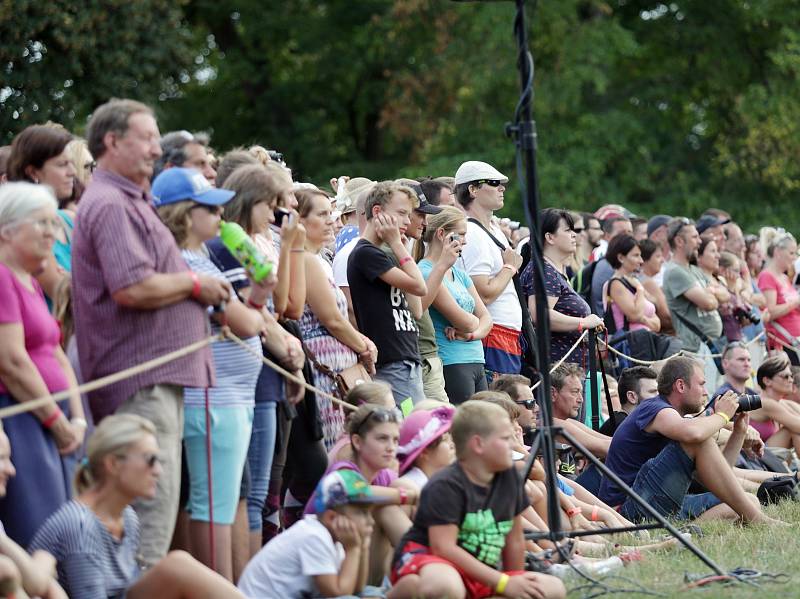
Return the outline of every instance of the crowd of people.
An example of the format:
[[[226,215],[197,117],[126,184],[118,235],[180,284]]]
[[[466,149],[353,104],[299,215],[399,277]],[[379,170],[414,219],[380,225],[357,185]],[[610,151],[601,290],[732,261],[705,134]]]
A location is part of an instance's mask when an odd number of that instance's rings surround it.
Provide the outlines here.
[[[374,181],[351,172],[322,187],[295,180],[282,155],[259,145],[216,154],[207,137],[180,130],[161,136],[153,109],[133,100],[111,100],[95,109],[82,140],[55,123],[27,127],[0,151],[0,408],[35,405],[0,420],[0,595],[19,597],[221,597],[560,598],[566,594],[562,581],[546,571],[559,558],[585,564],[617,554],[627,563],[674,543],[610,542],[600,530],[648,519],[646,510],[567,445],[559,445],[558,498],[548,496],[542,458],[528,454],[541,418],[532,388],[539,369],[550,368],[553,417],[558,429],[578,441],[662,515],[679,519],[726,519],[780,526],[762,512],[757,493],[765,481],[790,476],[800,444],[800,393],[796,385],[800,328],[797,245],[791,234],[771,227],[747,238],[728,213],[710,208],[696,222],[681,216],[637,217],[619,205],[605,205],[592,214],[547,207],[538,216],[544,271],[537,274],[528,228],[499,216],[509,178],[487,162],[466,161],[450,176]],[[535,355],[536,300],[548,299],[550,363]],[[547,538],[550,501],[558,501],[559,529],[594,533],[558,546]],[[588,371],[587,330],[597,334],[610,370],[604,376]],[[583,398],[599,382],[609,396],[594,415]],[[222,227],[240,227],[249,258],[220,233]],[[81,395],[78,385],[122,372],[102,386]],[[739,396],[760,393],[755,410],[739,411]]]

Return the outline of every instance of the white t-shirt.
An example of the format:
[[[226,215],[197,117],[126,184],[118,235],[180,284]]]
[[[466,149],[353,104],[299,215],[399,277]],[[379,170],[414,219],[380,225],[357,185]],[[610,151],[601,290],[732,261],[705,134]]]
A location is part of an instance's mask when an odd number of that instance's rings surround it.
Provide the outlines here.
[[[349,287],[347,276],[347,266],[350,255],[361,237],[355,237],[343,246],[340,250],[335,253],[332,265],[334,282],[339,287]]]
[[[460,261],[462,269],[471,276],[482,275],[487,275],[491,278],[497,275],[503,267],[502,253],[498,247],[480,226],[472,222],[468,222],[466,240]],[[494,323],[520,331],[522,327],[522,312],[513,282],[509,281],[505,288],[497,298],[486,306]],[[492,225],[490,231],[504,246],[508,247],[507,240],[500,229]]]
[[[330,533],[315,515],[306,515],[303,519],[273,539],[258,552],[247,565],[242,574],[238,584],[239,590],[249,599],[299,599],[306,596],[319,596],[319,591],[313,581],[313,576],[337,574],[345,557],[345,551],[341,544],[334,541]]]

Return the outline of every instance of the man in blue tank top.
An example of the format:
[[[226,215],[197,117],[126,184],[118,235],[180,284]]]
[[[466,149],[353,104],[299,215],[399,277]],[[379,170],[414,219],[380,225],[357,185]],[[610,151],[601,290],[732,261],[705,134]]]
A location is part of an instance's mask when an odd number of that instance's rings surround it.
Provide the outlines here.
[[[733,475],[732,465],[742,446],[749,421],[747,413],[736,414],[738,407],[738,395],[731,391],[717,399],[715,413],[694,418],[685,417],[702,411],[706,398],[705,383],[702,365],[689,357],[675,357],[666,362],[658,377],[658,396],[641,403],[618,428],[613,437],[606,462],[607,466],[649,504],[664,516],[685,519],[740,519],[744,522],[779,523],[762,513],[757,499],[746,494]],[[600,498],[611,506],[618,506],[621,514],[630,520],[644,520],[648,515],[614,483],[604,477],[600,489]],[[714,437],[732,418],[733,430],[725,449],[720,451]],[[696,495],[686,495],[694,474],[710,492]]]

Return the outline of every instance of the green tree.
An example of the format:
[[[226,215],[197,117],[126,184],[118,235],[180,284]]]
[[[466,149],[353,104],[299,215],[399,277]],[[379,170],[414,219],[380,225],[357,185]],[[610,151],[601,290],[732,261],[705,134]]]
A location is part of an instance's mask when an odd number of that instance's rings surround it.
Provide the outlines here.
[[[89,113],[99,104],[111,97],[130,97],[153,103],[174,93],[182,81],[188,81],[188,68],[192,63],[190,48],[191,34],[184,24],[181,6],[185,1],[153,0],[87,0],[80,2],[65,0],[0,0],[0,63],[3,69],[0,87],[0,142],[8,143],[15,134],[27,125],[52,120],[71,128],[81,130]]]

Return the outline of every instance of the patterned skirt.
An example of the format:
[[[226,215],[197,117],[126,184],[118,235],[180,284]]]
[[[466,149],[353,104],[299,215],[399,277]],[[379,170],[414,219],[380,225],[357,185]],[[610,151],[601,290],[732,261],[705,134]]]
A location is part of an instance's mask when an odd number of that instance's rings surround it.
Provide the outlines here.
[[[305,345],[312,351],[319,362],[326,365],[337,373],[356,364],[357,356],[352,350],[330,335],[323,335],[304,340]],[[345,415],[342,408],[333,404],[329,398],[316,395],[324,434],[325,451],[329,451],[344,432]],[[333,379],[312,366],[314,373],[314,385],[323,391],[335,396],[337,391],[336,383]]]

